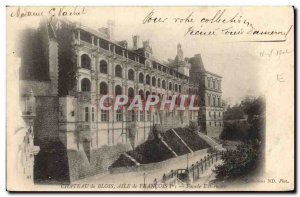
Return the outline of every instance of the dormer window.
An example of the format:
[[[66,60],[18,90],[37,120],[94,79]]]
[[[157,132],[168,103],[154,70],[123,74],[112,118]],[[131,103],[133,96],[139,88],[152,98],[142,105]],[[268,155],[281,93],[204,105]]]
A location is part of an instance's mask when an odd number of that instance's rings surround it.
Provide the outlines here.
[[[145,57],[148,58],[150,57],[150,54],[147,52],[145,52]]]

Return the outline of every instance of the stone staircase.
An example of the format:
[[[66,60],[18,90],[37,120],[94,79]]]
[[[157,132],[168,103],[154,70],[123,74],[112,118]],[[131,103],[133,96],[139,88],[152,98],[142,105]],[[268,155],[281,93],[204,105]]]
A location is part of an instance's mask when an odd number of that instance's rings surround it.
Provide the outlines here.
[[[225,150],[222,146],[222,145],[218,143],[213,139],[206,135],[200,132],[198,132],[199,137],[210,145],[210,146],[219,151],[223,151]]]

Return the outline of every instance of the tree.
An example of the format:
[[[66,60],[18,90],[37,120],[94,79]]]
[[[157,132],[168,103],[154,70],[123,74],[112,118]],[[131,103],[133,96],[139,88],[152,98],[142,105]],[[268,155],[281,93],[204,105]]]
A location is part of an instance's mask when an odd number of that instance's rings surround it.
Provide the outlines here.
[[[235,150],[228,150],[224,152],[223,152],[222,156],[223,164],[216,166],[216,167],[213,171],[216,175],[216,180],[214,181],[234,180],[250,173],[257,169],[259,161],[259,152],[257,148],[258,147],[251,144],[243,144],[241,145],[237,145],[237,149]]]

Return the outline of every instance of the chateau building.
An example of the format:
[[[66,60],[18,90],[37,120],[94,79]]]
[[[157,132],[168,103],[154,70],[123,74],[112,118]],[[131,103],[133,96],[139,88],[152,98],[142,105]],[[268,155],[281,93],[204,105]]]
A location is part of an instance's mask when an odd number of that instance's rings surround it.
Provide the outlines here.
[[[31,54],[30,58],[36,58],[40,61],[34,61],[21,67],[21,78],[25,81],[44,81],[51,84],[48,89],[51,94],[59,99],[58,103],[57,124],[57,130],[53,131],[68,151],[81,151],[85,153],[85,158],[91,163],[93,159],[93,151],[103,147],[134,144],[135,146],[147,140],[153,124],[161,124],[164,129],[187,126],[191,120],[199,123],[200,131],[209,136],[218,138],[223,128],[223,111],[221,98],[222,94],[221,83],[221,77],[205,70],[200,53],[191,58],[185,57],[181,44],[177,44],[177,53],[175,57],[167,62],[160,61],[155,58],[149,40],[140,43],[139,35],[132,36],[132,47],[129,46],[127,41],[116,41],[114,37],[114,23],[109,20],[107,27],[96,30],[74,23],[52,19],[51,23],[43,21],[37,31],[39,40],[31,42],[29,46],[38,48],[37,54]],[[187,109],[182,112],[178,111],[144,110],[140,111],[123,109],[115,110],[100,110],[99,105],[100,99],[105,95],[121,95],[122,93],[131,98],[139,94],[144,101],[151,93],[160,96],[167,95],[170,100],[172,95],[197,95],[194,105],[199,107],[199,110],[191,111]],[[43,136],[49,139],[49,134],[42,134],[43,130],[41,124],[37,136],[41,144]],[[33,83],[26,83],[29,89]],[[53,96],[51,101],[56,102]],[[39,42],[35,46],[33,42]],[[134,126],[134,132],[131,131]]]

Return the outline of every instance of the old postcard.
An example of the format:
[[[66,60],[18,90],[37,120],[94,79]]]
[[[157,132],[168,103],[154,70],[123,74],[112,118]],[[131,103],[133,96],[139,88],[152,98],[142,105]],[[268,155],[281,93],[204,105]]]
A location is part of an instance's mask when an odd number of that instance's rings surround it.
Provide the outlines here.
[[[293,191],[295,186],[294,81],[294,7],[24,7],[6,6],[7,36],[7,191],[111,191],[165,192],[180,191],[192,192],[213,191]]]

